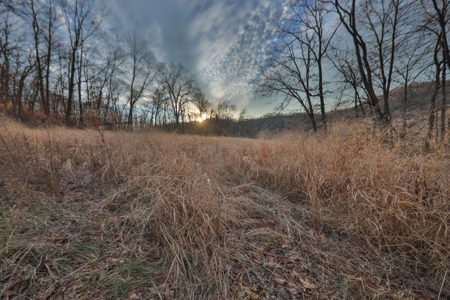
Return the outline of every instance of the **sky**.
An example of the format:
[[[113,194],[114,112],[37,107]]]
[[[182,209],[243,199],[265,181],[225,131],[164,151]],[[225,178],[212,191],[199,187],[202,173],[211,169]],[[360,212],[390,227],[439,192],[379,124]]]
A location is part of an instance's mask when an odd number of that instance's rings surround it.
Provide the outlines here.
[[[106,0],[110,11],[107,21],[110,30],[119,36],[123,36],[127,30],[134,29],[149,41],[151,49],[158,58],[165,62],[182,63],[197,79],[199,84],[209,100],[213,103],[219,99],[224,98],[236,105],[239,111],[245,108],[251,116],[256,117],[272,112],[276,104],[271,104],[269,99],[262,99],[252,94],[253,87],[250,83],[257,73],[259,67],[266,57],[268,47],[273,36],[273,20],[280,9],[282,0]]]

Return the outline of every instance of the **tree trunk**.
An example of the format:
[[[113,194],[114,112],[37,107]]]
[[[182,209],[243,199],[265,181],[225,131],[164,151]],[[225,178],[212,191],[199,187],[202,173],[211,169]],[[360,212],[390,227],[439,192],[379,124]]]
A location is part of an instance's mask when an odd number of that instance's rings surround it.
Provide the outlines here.
[[[133,107],[134,109],[132,102],[131,103],[132,99],[130,102],[130,108],[128,118],[128,125],[129,129],[132,129],[133,127]]]
[[[435,120],[435,113],[437,96],[439,91],[440,85],[440,76],[441,70],[440,65],[438,60],[439,42],[436,45],[434,54],[434,58],[435,68],[436,68],[434,88],[430,103],[429,111],[428,128],[427,134],[424,147],[425,148],[424,150],[428,152],[430,149],[430,142],[432,137],[434,124]]]
[[[21,119],[21,106],[23,94],[24,84],[26,78],[28,74],[28,71],[29,70],[25,69],[20,78],[19,82],[18,89],[16,97],[17,107],[17,111],[15,111],[15,116],[19,122]]]
[[[72,49],[70,67],[69,83],[67,107],[65,119],[67,125],[70,125],[71,121],[72,108],[73,104],[74,86],[75,69],[76,49]]]
[[[321,57],[318,62],[319,76],[319,91],[320,105],[322,120],[323,127],[324,131],[327,131],[327,121],[325,107],[324,93],[323,86],[323,74]],[[318,50],[321,51],[321,50],[322,49]]]
[[[48,45],[47,49],[46,66],[45,87],[45,97],[46,95],[45,102],[46,102],[49,109],[48,111],[48,115],[45,116],[48,118],[50,117],[50,69],[52,49],[52,41],[53,33],[52,35],[53,21],[52,17],[53,10],[53,6],[51,1],[50,0],[50,5],[48,31]]]
[[[446,58],[445,56],[444,58],[444,62],[442,68],[442,94],[441,113],[441,132],[440,141],[443,142],[445,137],[446,129],[446,72],[447,66],[445,62]]]

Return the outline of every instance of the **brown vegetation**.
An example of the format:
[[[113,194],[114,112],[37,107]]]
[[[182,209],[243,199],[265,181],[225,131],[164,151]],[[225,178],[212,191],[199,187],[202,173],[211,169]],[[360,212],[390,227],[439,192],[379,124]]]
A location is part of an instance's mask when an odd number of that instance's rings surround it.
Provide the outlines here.
[[[385,137],[368,126],[334,125],[326,136],[297,133],[269,140],[255,140],[171,135],[151,131],[126,133],[52,128],[46,129],[30,129],[3,119],[0,126],[0,299],[63,299],[63,295],[76,299],[235,299],[342,299],[349,298],[404,299],[444,299],[449,297],[450,241],[449,233],[450,205],[450,160],[443,149],[437,148],[430,154],[421,154],[419,145],[384,143]]]

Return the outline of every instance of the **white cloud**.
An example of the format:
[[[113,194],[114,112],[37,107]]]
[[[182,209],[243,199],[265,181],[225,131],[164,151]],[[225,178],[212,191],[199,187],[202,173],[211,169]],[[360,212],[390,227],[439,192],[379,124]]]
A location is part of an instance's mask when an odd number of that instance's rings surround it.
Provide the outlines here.
[[[208,97],[213,98],[225,97],[234,101],[239,101],[238,106],[243,106],[251,99],[251,89],[248,84],[254,77],[260,64],[265,59],[265,50],[269,44],[267,39],[272,31],[271,18],[275,16],[274,11],[281,8],[280,3],[272,0],[175,0],[171,1],[119,0],[111,0],[112,15],[109,21],[111,27],[118,32],[133,28],[147,36],[157,57],[176,63],[182,63],[187,67],[197,76],[202,87]]]
[[[249,1],[244,5],[237,8],[230,5],[224,9],[224,2],[218,3],[205,12],[205,16],[200,16],[191,28],[193,32],[205,33],[198,43],[197,50],[199,55],[198,69],[202,80],[209,83],[208,87],[210,95],[214,97],[238,98],[245,102],[250,100],[251,88],[248,84],[253,78],[265,56],[265,51],[268,44],[265,37],[271,29],[270,16],[273,9],[270,1],[261,1],[257,3]],[[195,29],[202,26],[201,30]]]

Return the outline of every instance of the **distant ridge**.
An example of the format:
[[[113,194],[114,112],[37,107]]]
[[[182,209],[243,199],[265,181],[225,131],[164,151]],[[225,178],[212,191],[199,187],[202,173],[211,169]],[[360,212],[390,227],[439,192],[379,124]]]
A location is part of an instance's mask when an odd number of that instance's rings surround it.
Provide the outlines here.
[[[270,134],[275,134],[282,131],[297,128],[301,128],[305,130],[313,130],[308,117],[305,113],[296,113],[291,115],[272,116],[238,122],[234,125],[239,127],[239,135],[251,137],[256,137],[261,132],[266,132]],[[406,103],[406,117],[409,118],[420,116],[427,117],[434,86],[434,82],[417,82],[408,86],[408,93]],[[390,109],[393,121],[403,116],[404,104],[404,87],[400,86],[390,91]],[[356,115],[354,107],[348,107],[340,109],[333,110],[327,113],[328,121],[333,122],[341,120],[351,120],[356,119]],[[364,104],[363,107],[365,111],[366,115],[370,115],[370,110],[367,104]],[[319,127],[321,126],[321,119],[319,114],[316,114],[316,121]],[[446,87],[448,95],[450,91],[450,81],[447,81]],[[360,107],[358,110],[358,118],[362,118],[363,114]],[[437,103],[438,108],[441,98],[438,94]],[[383,103],[380,101],[381,109],[384,110]],[[450,103],[450,96],[447,102]]]

